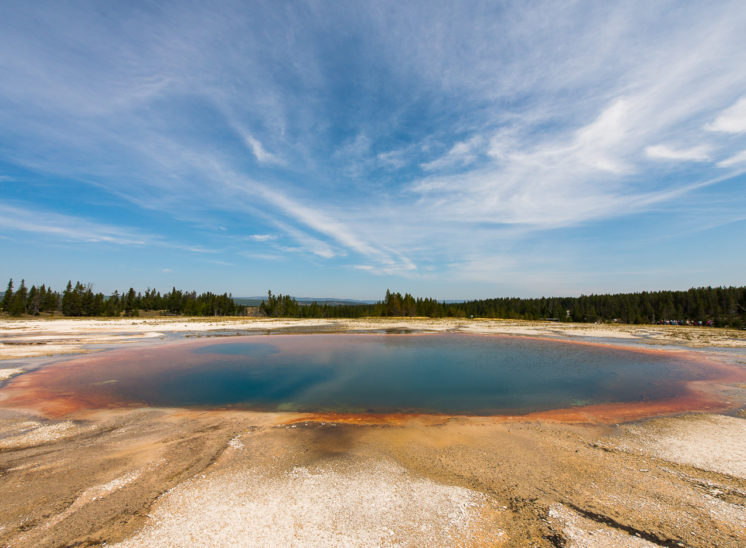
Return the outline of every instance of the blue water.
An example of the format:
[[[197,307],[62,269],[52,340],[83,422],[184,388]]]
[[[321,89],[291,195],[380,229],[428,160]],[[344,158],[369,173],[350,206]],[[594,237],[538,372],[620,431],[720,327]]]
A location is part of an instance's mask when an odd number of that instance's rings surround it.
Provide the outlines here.
[[[241,337],[202,346],[172,357],[168,348],[142,356],[134,374],[121,364],[110,369],[105,377],[116,380],[110,385],[118,397],[157,406],[237,407],[267,410],[366,412],[433,412],[479,414],[518,413],[608,402],[632,402],[666,399],[685,393],[684,381],[707,378],[705,372],[674,356],[605,347],[505,337],[454,335],[336,335],[285,335]]]

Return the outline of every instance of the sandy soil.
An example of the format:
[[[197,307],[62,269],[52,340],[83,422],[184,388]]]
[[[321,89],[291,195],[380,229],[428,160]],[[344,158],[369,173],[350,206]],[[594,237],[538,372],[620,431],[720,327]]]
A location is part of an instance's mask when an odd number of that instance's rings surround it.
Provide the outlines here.
[[[6,414],[0,421],[5,443],[0,451],[0,545],[47,546],[122,542],[124,546],[160,545],[183,546],[275,545],[302,546],[416,546],[429,545],[590,546],[743,546],[746,541],[746,476],[734,473],[728,440],[743,436],[743,418],[719,423],[718,437],[710,434],[710,414],[695,422],[686,417],[657,419],[651,431],[641,422],[631,431],[616,427],[554,423],[501,423],[482,418],[422,422],[415,420],[396,426],[298,422],[299,416],[246,413],[140,410],[123,412],[98,412],[73,420],[47,423],[26,416]],[[707,459],[703,464],[680,441],[696,444]]]
[[[746,538],[746,414],[684,414],[615,425],[589,418],[569,423],[563,415],[514,419],[482,417],[401,416],[389,421],[354,421],[298,414],[168,409],[83,410],[52,420],[31,411],[0,409],[0,546],[134,545],[209,546],[249,545],[264,546],[435,546],[745,546]],[[55,344],[79,351],[88,344],[158,344],[161,336],[219,335],[256,330],[424,329],[507,333],[559,337],[624,338],[635,343],[739,348],[745,341],[741,332],[684,328],[583,327],[513,322],[416,321],[296,322],[241,319],[234,322],[138,320],[106,321],[16,321],[0,323],[0,372],[27,368],[19,356],[48,355]],[[735,398],[743,398],[746,386],[730,386]]]

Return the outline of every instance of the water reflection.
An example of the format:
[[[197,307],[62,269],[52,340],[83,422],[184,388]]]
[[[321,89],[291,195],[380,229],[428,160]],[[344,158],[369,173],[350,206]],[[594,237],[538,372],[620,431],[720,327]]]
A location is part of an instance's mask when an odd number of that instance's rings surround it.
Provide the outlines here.
[[[475,414],[520,413],[596,403],[662,400],[679,396],[686,391],[685,381],[707,378],[707,369],[675,355],[607,347],[507,337],[456,335],[321,335],[254,336],[173,346],[88,359],[59,378],[55,390],[87,392],[107,390],[113,400],[141,402],[157,406],[231,406],[267,410],[398,412],[435,412]]]

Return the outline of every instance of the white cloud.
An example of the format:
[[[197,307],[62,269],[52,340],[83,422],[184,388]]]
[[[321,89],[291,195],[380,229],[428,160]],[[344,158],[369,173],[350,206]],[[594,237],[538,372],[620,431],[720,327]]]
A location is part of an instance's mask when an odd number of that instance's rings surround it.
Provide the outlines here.
[[[593,122],[579,129],[575,135],[574,144],[568,152],[574,154],[578,161],[591,167],[616,174],[623,174],[629,171],[630,167],[620,158],[619,149],[623,146],[633,130],[634,118],[633,101],[622,98],[614,101],[606,107]]]
[[[7,229],[48,235],[64,239],[96,243],[104,242],[113,244],[142,246],[154,241],[154,237],[139,233],[135,230],[92,222],[76,217],[38,210],[30,210],[25,208],[0,205],[0,226]]]
[[[234,263],[217,259],[202,259],[202,262],[204,262],[221,266],[234,266]]]
[[[376,157],[380,164],[383,166],[394,169],[399,169],[405,167],[409,161],[408,156],[410,149],[409,147],[402,149],[398,149],[380,153]]]
[[[368,257],[374,258],[384,263],[392,264],[393,260],[387,253],[365,241],[356,235],[353,229],[329,216],[319,209],[303,205],[277,191],[255,182],[248,182],[247,189],[251,192],[257,194],[292,217],[296,221],[335,240],[347,248]],[[317,255],[328,258],[337,255],[327,246],[321,249],[317,244],[314,248]],[[301,234],[295,233],[294,238],[299,238]]]
[[[274,155],[266,151],[261,143],[257,139],[252,136],[247,134],[244,137],[246,143],[249,147],[253,153],[256,159],[261,163],[276,163],[277,159]]]
[[[243,252],[239,252],[240,255],[250,259],[253,259],[269,261],[276,261],[285,258],[281,255],[276,253],[265,253]]]
[[[218,250],[199,246],[190,245],[178,244],[173,243],[168,245],[169,247],[186,251],[193,253],[204,254],[213,254],[218,252]]]
[[[746,132],[746,96],[739,99],[735,104],[721,112],[714,121],[706,126],[706,129],[716,132],[735,133],[742,133]]]
[[[464,141],[458,142],[453,145],[446,154],[436,159],[420,165],[426,171],[434,171],[447,168],[460,167],[466,166],[474,162],[478,157],[478,150],[483,144],[482,136],[476,136]]]
[[[409,188],[419,197],[417,204],[443,222],[466,221],[495,224],[516,223],[537,228],[577,225],[596,219],[625,216],[681,196],[683,187],[693,189],[696,185],[668,189],[655,175],[646,159],[650,157],[694,161],[708,161],[711,149],[722,154],[724,145],[710,138],[695,147],[677,149],[660,143],[670,142],[701,128],[701,120],[733,87],[736,80],[746,85],[746,73],[733,71],[733,58],[728,60],[716,77],[707,79],[701,76],[724,63],[723,53],[732,46],[721,34],[704,35],[696,55],[678,56],[675,44],[652,51],[636,66],[630,66],[621,83],[613,83],[604,89],[605,99],[593,110],[586,108],[584,113],[537,108],[528,116],[514,118],[491,135],[488,154],[495,162],[455,176],[430,176],[413,182]],[[719,27],[726,34],[735,27],[720,20]]]
[[[665,160],[677,160],[686,161],[705,162],[710,161],[709,151],[709,147],[705,146],[697,146],[684,149],[675,149],[667,145],[660,144],[646,147],[645,150],[646,155],[651,158]]]
[[[146,233],[134,228],[110,225],[92,221],[79,217],[61,214],[39,209],[30,209],[25,207],[0,205],[0,228],[12,231],[20,231],[41,234],[63,240],[131,246],[148,246],[181,250],[199,254],[215,254],[218,250],[190,245],[186,245],[167,240],[160,236]]]
[[[287,234],[297,242],[300,246],[277,246],[277,249],[288,252],[309,253],[325,259],[330,259],[342,253],[337,252],[327,243],[285,223],[279,221],[275,221],[276,226]]]
[[[746,164],[746,149],[724,160],[720,161],[717,165],[720,167],[730,167],[743,164]]]
[[[273,234],[254,234],[249,236],[249,238],[255,241],[262,242],[270,241],[273,240],[277,239],[277,236]]]
[[[378,276],[388,276],[395,275],[403,277],[412,277],[412,269],[404,267],[400,265],[392,265],[388,266],[384,265],[379,265],[358,264],[356,265],[350,265],[353,269],[371,273]]]
[[[633,171],[633,167],[627,160],[631,150],[639,141],[633,130],[635,120],[633,105],[636,101],[628,99],[615,99],[590,122],[564,134],[538,137],[529,135],[519,138],[504,139],[500,134],[491,141],[490,153],[498,162],[475,171],[444,177],[430,177],[415,182],[410,188],[421,196],[419,204],[438,213],[443,219],[490,223],[515,223],[545,227],[580,223],[624,210],[625,202],[619,177]]]
[[[266,151],[262,143],[250,134],[246,132],[242,131],[241,134],[246,145],[259,163],[266,164],[278,164],[282,161],[276,156]]]

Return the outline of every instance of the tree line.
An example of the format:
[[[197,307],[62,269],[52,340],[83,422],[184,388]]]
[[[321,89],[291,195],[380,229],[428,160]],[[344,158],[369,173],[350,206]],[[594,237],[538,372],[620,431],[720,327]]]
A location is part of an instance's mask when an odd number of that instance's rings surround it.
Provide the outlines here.
[[[198,294],[194,291],[187,292],[174,288],[168,293],[162,294],[154,289],[147,289],[145,293],[137,292],[132,288],[121,293],[115,291],[112,295],[106,296],[102,293],[93,293],[93,285],[69,281],[64,291],[60,293],[44,284],[37,288],[34,284],[29,290],[22,279],[20,286],[14,290],[14,284],[11,278],[0,305],[1,310],[11,316],[54,314],[76,317],[113,316],[138,316],[141,311],[157,311],[165,314],[195,316],[224,316],[245,314],[246,307],[237,304],[230,294],[225,293],[221,295],[208,292]]]
[[[259,313],[269,317],[322,318],[397,317],[469,317],[586,322],[614,322],[638,324],[668,323],[742,327],[746,327],[746,287],[702,287],[686,290],[594,295],[584,295],[579,297],[503,298],[484,299],[461,302],[441,302],[431,298],[415,298],[411,294],[387,291],[383,300],[369,304],[300,303],[290,295],[274,294],[270,291],[259,307]],[[173,289],[164,295],[152,288],[138,293],[133,288],[107,296],[93,292],[92,285],[69,282],[61,294],[46,285],[26,287],[24,280],[16,290],[11,279],[0,303],[1,311],[12,316],[51,314],[61,314],[65,316],[137,316],[142,311],[154,311],[160,314],[194,316],[226,316],[247,314],[247,307],[236,303],[230,294],[200,293]]]
[[[399,316],[418,316],[441,317],[448,315],[444,312],[443,305],[433,298],[415,298],[407,292],[403,297],[400,293],[393,293],[387,290],[385,299],[374,304],[334,304],[313,302],[309,303],[300,303],[294,298],[288,295],[274,295],[270,289],[266,300],[261,301],[259,309],[262,314],[271,317],[318,318],[349,318]]]
[[[265,315],[273,317],[307,317],[320,318],[343,317],[347,318],[400,316],[449,317],[466,318],[470,317],[583,322],[615,322],[637,324],[666,323],[740,327],[746,326],[746,287],[703,287],[680,291],[666,291],[593,295],[557,298],[498,298],[446,303],[429,298],[414,298],[411,294],[387,291],[384,299],[373,304],[330,305],[314,303],[304,304],[287,295],[274,295],[270,292],[259,308]]]

